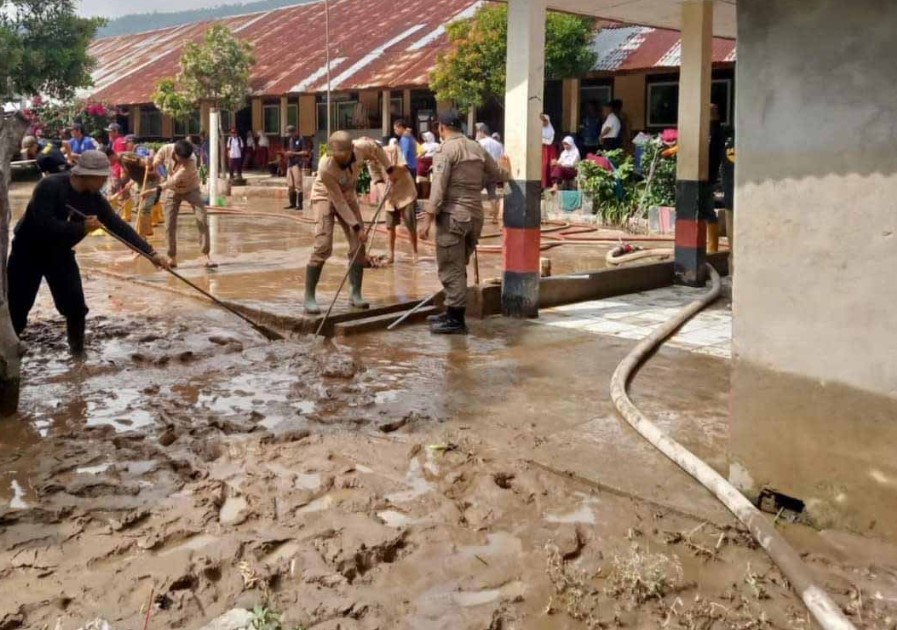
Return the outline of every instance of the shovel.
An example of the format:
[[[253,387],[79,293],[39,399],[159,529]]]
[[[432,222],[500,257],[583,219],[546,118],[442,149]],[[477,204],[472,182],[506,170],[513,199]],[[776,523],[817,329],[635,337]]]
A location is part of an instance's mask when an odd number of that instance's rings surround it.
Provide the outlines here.
[[[229,312],[242,320],[248,324],[267,339],[271,341],[283,340],[284,336],[264,326],[253,321],[235,309],[226,304],[182,275],[171,269],[164,269],[170,274],[207,298],[219,307]],[[139,255],[153,262],[152,257],[147,254],[110,230],[106,231],[121,243]],[[84,219],[88,219],[86,215],[67,203],[66,208],[75,215]]]

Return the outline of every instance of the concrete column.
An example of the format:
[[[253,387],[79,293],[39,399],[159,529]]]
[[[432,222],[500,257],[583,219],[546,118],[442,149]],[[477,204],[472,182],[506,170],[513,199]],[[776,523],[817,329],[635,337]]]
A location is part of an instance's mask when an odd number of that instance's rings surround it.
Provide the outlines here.
[[[712,219],[712,191],[708,182],[710,90],[711,86],[713,6],[713,0],[690,0],[682,4],[682,42],[678,120],[679,144],[677,182],[677,211],[674,267],[676,282],[690,286],[703,286],[707,276],[705,265],[706,249],[706,223]]]
[[[283,95],[280,100],[280,125],[281,129],[279,134],[281,138],[285,136],[285,129],[287,125],[288,115],[288,96]]]
[[[505,316],[518,318],[537,317],[539,294],[541,199],[541,123],[539,116],[543,109],[546,0],[509,0],[507,83],[505,102],[505,128],[506,150],[511,163],[510,193],[505,202],[503,251],[504,265],[502,293],[502,311]]]
[[[391,105],[390,107],[391,94],[391,90],[383,90],[381,94],[381,100],[382,136],[384,137],[388,136],[392,133],[391,124]]]
[[[174,135],[174,121],[169,115],[161,114],[161,132],[163,137],[168,138],[172,138]]]
[[[580,101],[580,80],[576,78],[565,79],[563,83],[563,131],[574,133],[578,130],[579,123]]]
[[[263,130],[263,115],[262,100],[258,97],[254,97],[251,102],[252,120],[252,128],[254,132],[259,132]]]
[[[140,132],[141,114],[141,106],[131,106],[130,111],[129,117],[131,122],[130,129],[130,133],[139,136]]]
[[[402,114],[403,118],[409,119],[412,114],[411,109],[411,90],[406,88],[403,92],[403,109]]]
[[[477,108],[474,106],[470,106],[468,110],[468,116],[467,121],[468,129],[468,133],[471,137],[475,136],[475,127],[477,120]]]
[[[304,94],[299,96],[298,102],[299,114],[299,130],[301,135],[306,136],[314,136],[316,132],[317,119],[316,102],[315,95],[311,94]]]

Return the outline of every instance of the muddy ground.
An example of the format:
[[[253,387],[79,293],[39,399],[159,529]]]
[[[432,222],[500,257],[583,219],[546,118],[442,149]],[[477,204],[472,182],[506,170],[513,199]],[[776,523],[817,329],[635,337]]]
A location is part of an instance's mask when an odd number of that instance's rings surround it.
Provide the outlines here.
[[[225,315],[191,301],[131,288],[96,276],[88,278],[89,358],[81,365],[66,357],[64,327],[44,294],[26,335],[25,379],[21,416],[0,423],[0,628],[76,629],[99,617],[117,629],[197,628],[231,608],[263,606],[282,615],[282,628],[326,629],[719,628],[811,628],[806,612],[777,570],[741,529],[717,525],[630,497],[613,494],[531,463],[523,443],[485,441],[474,422],[441,416],[423,403],[420,411],[395,416],[386,403],[396,375],[414,371],[413,361],[369,360],[360,350],[301,339],[269,344]],[[805,556],[860,628],[892,628],[897,618],[897,559],[875,554],[868,560],[836,552],[803,532]]]

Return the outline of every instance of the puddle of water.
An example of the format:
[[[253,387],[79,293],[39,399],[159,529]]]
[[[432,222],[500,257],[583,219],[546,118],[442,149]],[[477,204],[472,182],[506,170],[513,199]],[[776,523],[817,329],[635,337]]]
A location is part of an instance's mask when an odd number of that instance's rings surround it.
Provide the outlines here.
[[[402,513],[395,510],[385,510],[387,511],[378,512],[377,516],[383,520],[388,527],[400,529],[416,522],[416,520]]]
[[[17,480],[11,480],[11,488],[13,492],[13,496],[10,501],[9,506],[12,509],[26,509],[30,506],[24,501],[25,494],[24,490]]]
[[[100,464],[100,465],[76,468],[75,473],[78,474],[91,474],[96,475],[106,471],[111,467],[110,463]]]
[[[235,522],[244,510],[248,508],[248,504],[245,498],[241,497],[228,497],[222,506],[219,513],[219,521],[223,524],[229,524]]]
[[[411,460],[405,482],[410,489],[385,496],[386,500],[395,503],[409,502],[432,491],[433,487],[423,476],[423,472],[420,462],[416,458]]]
[[[586,505],[582,505],[577,511],[562,515],[548,514],[545,518],[546,521],[551,523],[570,524],[580,523],[585,524],[596,524],[594,512]]]
[[[109,396],[101,392],[97,393],[99,397],[87,400],[87,426],[96,426],[109,424],[119,431],[124,431],[148,426],[152,424],[154,419],[152,414],[148,411],[137,407],[142,395],[137,389],[115,389],[115,396]]]
[[[218,540],[218,538],[214,536],[206,534],[200,534],[189,538],[181,543],[169,549],[161,550],[158,555],[164,557],[182,551],[188,550],[193,551],[205,548]]]

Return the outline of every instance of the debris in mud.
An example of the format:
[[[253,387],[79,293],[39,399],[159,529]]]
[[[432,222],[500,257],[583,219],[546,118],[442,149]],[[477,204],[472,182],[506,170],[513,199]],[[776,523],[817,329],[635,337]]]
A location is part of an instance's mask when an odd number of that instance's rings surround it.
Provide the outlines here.
[[[671,592],[681,587],[683,574],[682,566],[677,559],[661,554],[653,554],[647,551],[643,552],[636,547],[624,556],[616,555],[613,561],[613,570],[609,578],[607,590],[609,595],[634,605],[639,605],[654,599],[661,599]]]
[[[250,627],[254,619],[253,613],[244,609],[232,609],[204,626],[199,630],[243,630]]]

